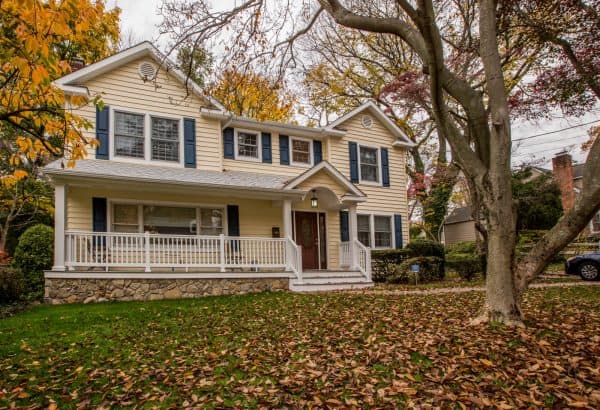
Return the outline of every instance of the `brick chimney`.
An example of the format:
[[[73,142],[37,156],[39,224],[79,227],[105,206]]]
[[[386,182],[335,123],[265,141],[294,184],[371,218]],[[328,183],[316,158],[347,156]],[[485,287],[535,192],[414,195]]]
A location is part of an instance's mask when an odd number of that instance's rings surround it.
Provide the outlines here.
[[[72,72],[74,72],[80,69],[85,67],[86,64],[84,59],[80,57],[74,57],[70,62],[70,64]]]
[[[572,156],[565,151],[556,154],[552,161],[552,169],[553,175],[559,186],[561,191],[561,200],[564,211],[571,209],[575,203],[575,195],[573,179]]]

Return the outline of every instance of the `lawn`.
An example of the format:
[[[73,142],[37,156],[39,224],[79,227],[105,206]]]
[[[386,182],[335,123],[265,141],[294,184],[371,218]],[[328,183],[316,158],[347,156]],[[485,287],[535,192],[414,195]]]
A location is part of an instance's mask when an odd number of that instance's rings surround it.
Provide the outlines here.
[[[305,295],[282,293],[153,302],[129,302],[89,305],[39,306],[0,322],[0,407],[34,405],[64,408],[89,407],[240,407],[244,408],[277,407],[413,407],[425,404],[453,408],[496,406],[513,407],[562,407],[573,406],[597,408],[600,404],[600,286],[530,290],[524,306],[528,318],[526,330],[493,325],[472,327],[464,325],[482,303],[483,292],[429,296],[396,296],[338,293]]]

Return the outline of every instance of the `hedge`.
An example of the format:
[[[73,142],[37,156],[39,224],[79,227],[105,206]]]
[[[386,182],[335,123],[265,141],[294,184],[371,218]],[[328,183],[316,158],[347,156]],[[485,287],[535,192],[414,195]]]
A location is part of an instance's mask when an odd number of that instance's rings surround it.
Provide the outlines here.
[[[53,229],[47,225],[39,224],[27,229],[21,236],[14,254],[13,265],[17,268],[21,270],[25,279],[26,290],[34,298],[42,296],[44,283],[43,271],[51,268],[53,259],[53,244],[54,236]]]
[[[407,249],[394,249],[392,250],[373,250],[371,254],[372,268],[372,280],[375,282],[385,282],[388,277],[395,274],[397,266],[410,257],[412,253]]]
[[[451,255],[447,255],[446,260],[446,267],[456,271],[462,279],[469,281],[473,279],[477,273],[484,273],[484,268],[481,256],[473,254],[453,254]]]
[[[388,282],[398,284],[411,284],[424,283],[443,280],[445,275],[444,272],[444,259],[433,256],[421,256],[407,259],[399,265],[398,265],[394,274],[388,277]],[[413,272],[413,265],[419,265],[419,272]]]
[[[25,282],[22,274],[19,270],[6,267],[0,267],[0,305],[17,301],[23,296],[25,286]]]
[[[412,257],[416,257],[423,256],[425,257],[430,256],[438,257],[443,259],[445,256],[444,246],[441,243],[429,240],[418,240],[412,241],[407,244],[406,248],[410,253]]]

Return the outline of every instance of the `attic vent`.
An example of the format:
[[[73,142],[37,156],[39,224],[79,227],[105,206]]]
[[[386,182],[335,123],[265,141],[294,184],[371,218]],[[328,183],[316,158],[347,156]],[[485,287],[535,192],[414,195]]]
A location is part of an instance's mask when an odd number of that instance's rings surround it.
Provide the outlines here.
[[[371,128],[373,124],[373,120],[371,116],[367,115],[363,115],[361,119],[361,124],[362,122],[363,127],[367,128]]]
[[[155,65],[149,62],[143,62],[139,65],[138,70],[141,78],[145,81],[153,80],[155,78],[157,69],[156,69]]]

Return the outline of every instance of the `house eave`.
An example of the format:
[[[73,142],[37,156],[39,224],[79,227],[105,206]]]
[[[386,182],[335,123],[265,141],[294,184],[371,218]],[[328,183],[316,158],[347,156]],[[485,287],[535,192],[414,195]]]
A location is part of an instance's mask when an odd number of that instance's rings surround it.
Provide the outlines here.
[[[261,121],[231,114],[220,111],[201,108],[200,111],[202,117],[211,119],[215,119],[223,121],[223,128],[228,127],[250,128],[263,131],[280,133],[292,136],[316,138],[321,139],[329,137],[343,137],[347,132],[340,130],[330,130],[323,128],[317,128],[270,121]]]

